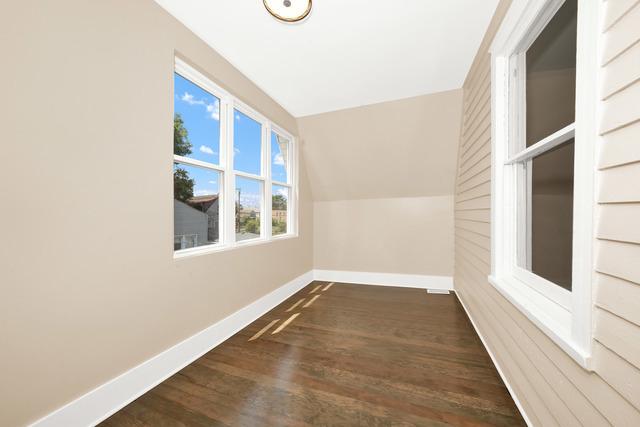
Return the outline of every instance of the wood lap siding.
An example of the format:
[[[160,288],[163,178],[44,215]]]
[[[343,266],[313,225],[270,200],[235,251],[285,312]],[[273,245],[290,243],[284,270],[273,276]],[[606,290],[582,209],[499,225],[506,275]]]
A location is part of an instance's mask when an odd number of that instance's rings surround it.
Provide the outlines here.
[[[594,362],[596,371],[636,408],[640,408],[640,2],[627,0],[609,0],[605,3],[604,31],[602,35],[602,116],[598,180],[600,184],[598,194],[597,257],[596,261],[597,281],[595,296]]]
[[[464,84],[464,110],[457,170],[455,214],[455,286],[530,420],[534,426],[605,426],[640,426],[640,17],[640,0],[609,0],[604,2],[602,74],[602,124],[597,176],[599,186],[597,215],[596,280],[594,287],[594,337],[593,358],[595,373],[582,368],[488,283],[487,278],[490,272],[491,231],[491,83],[489,46],[509,5],[509,1],[501,1]]]

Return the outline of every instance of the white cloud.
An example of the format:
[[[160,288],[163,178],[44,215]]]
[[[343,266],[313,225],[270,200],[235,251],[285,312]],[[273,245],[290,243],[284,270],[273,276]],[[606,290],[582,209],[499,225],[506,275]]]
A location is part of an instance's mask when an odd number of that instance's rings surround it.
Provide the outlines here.
[[[279,153],[274,156],[274,164],[277,165],[285,165],[283,155],[280,153]]]
[[[276,194],[280,195],[286,198],[288,198],[288,193],[287,189],[283,188],[278,188],[276,192]]]
[[[211,184],[215,185],[217,182],[215,180],[211,180],[207,182],[210,184]]]
[[[201,100],[196,100],[193,95],[187,92],[185,92],[181,98],[181,100],[189,104],[190,105],[205,105],[205,102]]]
[[[217,193],[213,190],[209,189],[200,189],[194,191],[194,196],[198,196],[213,195]]]
[[[190,105],[200,105],[205,107],[211,118],[215,120],[219,120],[220,114],[220,104],[217,98],[213,103],[209,103],[202,99],[195,99],[194,95],[189,93],[190,92],[185,92],[180,99]]]
[[[212,104],[207,104],[206,109],[208,110],[206,111],[210,113],[212,119],[217,120],[219,120],[220,114],[220,105],[219,100],[216,99],[214,103]]]
[[[236,120],[239,121],[241,119],[239,114],[236,114],[235,117]]]
[[[200,152],[211,155],[215,154],[214,150],[212,148],[205,145],[201,145],[199,149],[200,151]]]
[[[241,151],[239,150],[241,149],[235,148],[234,147],[234,151],[236,154],[240,154]]]

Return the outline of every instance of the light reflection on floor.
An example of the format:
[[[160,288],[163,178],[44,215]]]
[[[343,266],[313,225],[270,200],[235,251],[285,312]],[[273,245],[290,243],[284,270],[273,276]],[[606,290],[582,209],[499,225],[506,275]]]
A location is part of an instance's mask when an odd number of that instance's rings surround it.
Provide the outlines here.
[[[299,312],[292,315],[288,318],[270,334],[274,335],[282,331],[298,317],[302,313]],[[253,341],[259,338],[280,321],[280,318],[272,321],[251,337],[248,341]],[[324,292],[330,289],[334,282],[331,282],[324,286],[320,284],[314,287],[308,294],[313,294],[321,288],[321,292]],[[314,296],[301,307],[303,308],[309,308],[321,295],[318,294]],[[292,311],[305,301],[306,298],[301,298],[284,312],[288,312],[287,313]]]

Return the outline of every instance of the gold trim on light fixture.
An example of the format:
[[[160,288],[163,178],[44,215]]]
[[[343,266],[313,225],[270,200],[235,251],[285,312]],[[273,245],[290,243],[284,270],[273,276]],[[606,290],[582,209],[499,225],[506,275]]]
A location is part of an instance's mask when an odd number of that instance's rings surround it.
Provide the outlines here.
[[[306,10],[300,15],[294,18],[290,18],[284,17],[276,13],[270,8],[268,4],[268,0],[263,0],[263,3],[268,12],[274,17],[279,20],[284,22],[291,23],[298,22],[304,19],[308,16],[311,11],[312,7],[312,0],[308,0],[308,6]]]

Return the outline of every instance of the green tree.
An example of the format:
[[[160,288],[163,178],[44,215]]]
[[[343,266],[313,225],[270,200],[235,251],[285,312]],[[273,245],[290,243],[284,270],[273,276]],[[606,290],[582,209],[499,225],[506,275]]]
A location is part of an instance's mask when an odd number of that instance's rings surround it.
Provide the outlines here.
[[[174,171],[174,198],[181,201],[185,202],[193,197],[193,191],[195,180],[190,177],[187,170],[179,167],[176,163],[176,167]],[[188,136],[188,132],[180,115],[175,113],[174,118],[174,154],[184,156],[191,154],[192,145],[189,140]]]
[[[176,113],[174,116],[174,154],[177,155],[184,156],[188,155],[192,153],[192,145],[189,140],[188,132],[180,115]]]
[[[245,224],[245,232],[250,233],[259,234],[260,232],[260,224],[258,219],[254,218],[248,218]]]
[[[176,166],[174,173],[174,198],[183,202],[186,202],[194,196],[193,191],[195,180],[192,178],[190,178],[188,172],[184,169]]]
[[[275,210],[286,210],[287,208],[287,200],[283,195],[279,194],[275,194],[273,195],[272,196],[272,209]]]
[[[286,233],[287,231],[287,225],[285,221],[279,221],[273,217],[272,222],[272,231],[273,235],[277,235]]]

